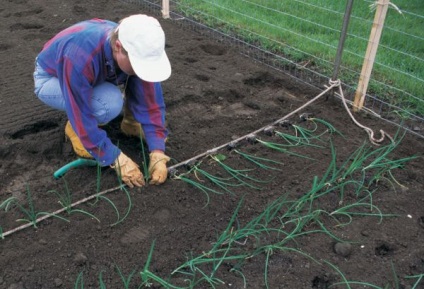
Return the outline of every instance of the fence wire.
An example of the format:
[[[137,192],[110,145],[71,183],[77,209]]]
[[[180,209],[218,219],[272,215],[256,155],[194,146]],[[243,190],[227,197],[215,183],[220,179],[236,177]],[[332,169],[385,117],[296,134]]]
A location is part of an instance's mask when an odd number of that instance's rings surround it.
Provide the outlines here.
[[[330,1],[317,0],[313,2],[301,0],[273,1],[255,0],[196,0],[203,5],[201,10],[199,5],[190,5],[191,0],[170,0],[170,15],[177,25],[200,32],[211,38],[237,47],[240,53],[294,78],[298,81],[322,90],[331,77],[343,20],[346,1],[331,1],[331,6],[322,5]],[[364,107],[380,118],[390,123],[397,125],[418,136],[424,137],[424,30],[418,33],[407,30],[408,24],[424,22],[424,6],[417,2],[415,11],[407,11],[390,8],[374,67],[373,74],[380,77],[371,77],[365,100]],[[353,102],[370,31],[373,24],[373,12],[371,8],[375,1],[361,1],[362,7],[355,6],[350,21],[346,43],[355,43],[344,48],[342,62],[338,73],[347,100]],[[145,11],[160,17],[162,0],[120,0],[124,2],[140,4]],[[391,23],[391,18],[401,17],[404,26],[398,27]],[[283,26],[284,18],[291,23],[298,23],[299,27]],[[294,37],[300,39],[302,44],[292,44],[289,40]],[[352,61],[358,65],[344,65],[347,60]],[[408,42],[414,45],[405,49],[403,45]],[[250,25],[239,25],[247,21]],[[389,77],[380,76],[385,72]],[[243,4],[243,9],[236,8]],[[335,17],[335,21],[327,20]],[[266,19],[260,16],[266,14]]]

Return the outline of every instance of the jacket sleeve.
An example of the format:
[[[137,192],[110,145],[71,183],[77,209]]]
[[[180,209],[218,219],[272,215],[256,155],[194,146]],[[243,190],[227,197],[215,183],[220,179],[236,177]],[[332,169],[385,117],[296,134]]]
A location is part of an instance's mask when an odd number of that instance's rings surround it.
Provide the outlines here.
[[[66,111],[68,117],[77,135],[81,141],[85,149],[98,161],[101,166],[106,166],[112,164],[120,153],[120,151],[111,141],[107,136],[106,132],[98,127],[97,121],[93,114],[91,106],[91,100],[93,92],[93,88],[92,83],[94,82],[96,70],[93,63],[89,57],[74,52],[64,56],[61,62],[62,67],[57,70],[62,72],[58,77],[62,90],[65,101]]]
[[[165,104],[161,84],[159,83],[147,82],[140,79],[135,76],[131,76],[129,79],[128,88],[126,92],[126,99],[128,107],[133,114],[136,120],[141,123],[144,132],[145,138],[149,151],[158,150],[165,151],[165,141],[168,134],[165,123]]]

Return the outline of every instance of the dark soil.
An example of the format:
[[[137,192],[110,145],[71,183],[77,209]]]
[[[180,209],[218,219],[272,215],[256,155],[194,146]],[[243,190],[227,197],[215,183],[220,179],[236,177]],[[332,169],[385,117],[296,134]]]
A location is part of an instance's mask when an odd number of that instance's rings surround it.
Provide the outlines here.
[[[218,262],[183,268],[180,273],[170,274],[185,262],[202,255],[206,258],[222,257],[222,253],[207,255],[229,224],[231,233],[235,234],[258,216],[273,202],[286,195],[287,201],[300,199],[311,191],[314,177],[323,177],[331,161],[330,138],[335,148],[339,168],[360,147],[368,141],[367,134],[353,123],[338,100],[322,98],[302,111],[328,122],[344,135],[327,133],[313,143],[321,147],[303,146],[294,150],[308,158],[282,153],[255,142],[241,142],[239,151],[280,162],[268,164],[280,170],[263,169],[247,161],[233,150],[222,149],[218,153],[226,156],[224,163],[236,169],[252,169],[247,174],[264,183],[252,182],[261,189],[244,186],[215,186],[198,173],[188,175],[191,179],[218,191],[205,193],[179,179],[170,179],[163,185],[125,191],[116,189],[119,185],[114,171],[108,168],[82,167],[71,170],[60,180],[53,179],[53,172],[76,158],[64,136],[65,114],[49,109],[34,96],[32,75],[34,58],[44,43],[62,29],[78,21],[96,17],[117,21],[127,15],[137,13],[153,13],[140,6],[112,0],[56,1],[3,0],[0,9],[2,40],[0,46],[0,119],[0,203],[13,196],[28,210],[28,195],[36,212],[52,212],[61,208],[56,192],[71,192],[72,203],[101,192],[116,206],[120,216],[105,198],[93,199],[73,208],[93,214],[100,222],[78,211],[59,214],[69,222],[52,217],[0,239],[0,288],[101,288],[101,281],[109,288],[125,288],[117,269],[127,278],[134,271],[129,288],[138,288],[142,281],[140,274],[148,258],[151,245],[155,244],[148,270],[176,286],[190,288],[187,280],[201,280],[201,271],[209,275],[217,268],[214,276],[222,281],[215,284],[216,288],[244,288],[271,288],[349,288],[345,285],[334,285],[344,279],[371,284],[380,288],[424,288],[424,280],[417,282],[424,273],[424,221],[423,140],[407,134],[386,159],[395,160],[418,155],[403,167],[390,170],[398,185],[388,172],[371,185],[373,210],[368,206],[350,210],[363,213],[354,217],[349,224],[347,217],[331,218],[325,214],[317,215],[302,225],[299,235],[288,241],[285,234],[259,232],[263,227],[232,243],[227,256],[249,255],[241,260]],[[238,54],[236,48],[184,27],[183,20],[161,20],[167,39],[167,51],[173,67],[173,75],[163,85],[167,107],[167,118],[170,134],[167,151],[174,165],[271,124],[321,92]],[[351,188],[344,192],[334,191],[315,201],[312,209],[330,212],[364,198],[365,203],[372,204],[364,192],[355,194]],[[139,163],[143,163],[141,141],[124,136],[119,132],[119,118],[105,127],[114,142]],[[24,217],[16,204],[0,212],[0,225],[5,233],[23,224],[15,221]],[[291,232],[301,216],[283,217],[290,207],[286,202],[268,226]],[[357,119],[377,131],[381,129],[394,136],[399,128],[362,113],[356,115]],[[212,158],[204,158],[198,167],[218,177],[229,177]],[[289,119],[292,123],[305,128],[312,128],[311,121],[301,121],[298,114]],[[282,138],[261,133],[257,137],[270,142],[285,143]],[[203,279],[194,288],[212,288],[210,284]],[[294,135],[293,127],[277,127],[282,132]],[[381,218],[364,214],[380,212],[393,215]],[[178,174],[187,172],[188,166],[179,166]],[[323,227],[328,229],[335,237],[318,231]],[[269,251],[265,245],[282,245]],[[368,288],[352,283],[350,288]],[[230,244],[223,243],[218,249],[226,249]],[[239,203],[236,219],[230,223]],[[152,288],[161,288],[158,282],[153,282]],[[320,124],[317,131],[324,132],[325,128]],[[336,221],[348,224],[339,227]],[[390,145],[386,139],[381,146]]]

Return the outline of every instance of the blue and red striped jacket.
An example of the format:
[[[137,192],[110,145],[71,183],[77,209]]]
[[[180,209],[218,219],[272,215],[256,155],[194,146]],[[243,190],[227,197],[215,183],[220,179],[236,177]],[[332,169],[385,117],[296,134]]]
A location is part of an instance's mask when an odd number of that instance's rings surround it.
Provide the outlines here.
[[[116,27],[117,23],[100,19],[93,19],[78,23],[60,32],[45,44],[37,59],[38,63],[45,71],[59,79],[66,106],[66,113],[76,133],[89,153],[103,166],[112,164],[120,153],[120,149],[112,143],[104,130],[100,128],[92,113],[90,101],[94,85],[107,81],[118,85],[124,83],[128,76],[123,71],[117,75],[115,71],[115,64],[109,39],[110,32]],[[165,127],[165,105],[162,90],[160,83],[153,83],[144,81],[135,76],[129,76],[126,91],[126,98],[136,120],[141,123],[149,151],[156,150],[165,151],[165,140],[168,133]]]

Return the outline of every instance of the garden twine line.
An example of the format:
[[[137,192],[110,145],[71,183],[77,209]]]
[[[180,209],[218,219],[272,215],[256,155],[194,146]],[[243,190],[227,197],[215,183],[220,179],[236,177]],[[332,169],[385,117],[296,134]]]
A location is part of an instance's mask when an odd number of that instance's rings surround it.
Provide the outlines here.
[[[394,143],[394,141],[392,137],[383,130],[381,129],[379,130],[381,137],[377,139],[377,138],[374,137],[374,131],[370,128],[364,125],[363,125],[356,120],[349,108],[348,108],[346,99],[344,95],[343,90],[340,84],[340,80],[336,80],[336,81],[331,80],[328,82],[332,85],[335,84],[337,85],[334,85],[339,87],[339,94],[342,100],[342,102],[346,111],[352,120],[355,124],[356,125],[366,131],[369,137],[369,141],[373,144],[378,146],[384,141],[385,137],[389,138],[392,143]]]

